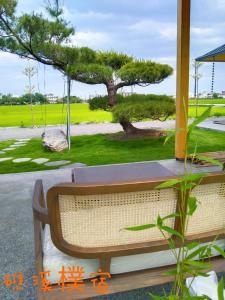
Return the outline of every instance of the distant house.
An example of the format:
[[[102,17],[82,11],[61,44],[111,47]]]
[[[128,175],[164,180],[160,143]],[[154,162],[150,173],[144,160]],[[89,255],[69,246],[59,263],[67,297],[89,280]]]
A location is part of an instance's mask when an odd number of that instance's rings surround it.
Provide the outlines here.
[[[221,93],[221,97],[224,98],[225,98],[225,91],[222,91]]]
[[[56,96],[51,93],[47,94],[44,96],[46,97],[48,102],[51,104],[57,103],[58,101],[58,96]]]

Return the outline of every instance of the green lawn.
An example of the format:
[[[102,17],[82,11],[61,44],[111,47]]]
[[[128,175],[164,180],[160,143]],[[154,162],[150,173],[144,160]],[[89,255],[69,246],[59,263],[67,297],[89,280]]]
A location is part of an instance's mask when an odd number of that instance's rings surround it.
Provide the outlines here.
[[[22,105],[20,106],[0,106],[0,127],[15,126],[21,126],[22,124],[25,126],[32,126],[32,118],[30,110],[30,106],[26,105]],[[49,105],[37,105],[33,106],[35,122],[35,125],[44,125],[46,120],[46,125],[62,124],[66,123],[66,105],[58,104],[53,104]],[[111,113],[100,110],[96,111],[90,111],[88,105],[89,104],[71,104],[71,124],[75,124],[83,122],[96,122],[111,121],[112,119]]]
[[[0,127],[17,126],[32,126],[32,118],[29,105],[25,105],[23,106],[0,106]],[[35,124],[37,126],[45,124],[45,120],[47,125],[64,124],[66,123],[66,104],[63,108],[62,104],[53,104],[49,105],[37,105],[33,107],[34,112]],[[71,104],[71,124],[76,124],[84,122],[102,122],[106,121],[111,122],[112,120],[112,116],[110,112],[106,112],[101,110],[93,111],[89,110],[88,104]],[[212,109],[212,115],[217,116],[225,116],[225,107],[218,107]],[[225,103],[225,100],[201,100],[200,104],[201,103],[221,103]],[[196,117],[196,107],[189,107],[189,117]],[[204,111],[207,107],[198,107],[198,112],[199,114]],[[191,99],[190,103],[195,103]],[[172,119],[176,118],[173,115]]]
[[[14,158],[23,157],[39,158],[42,157],[48,158],[52,161],[65,159],[74,162],[80,162],[89,165],[96,165],[116,163],[121,163],[142,161],[149,160],[156,160],[174,158],[174,140],[170,140],[169,143],[163,146],[164,138],[155,139],[127,140],[129,141],[113,140],[111,135],[94,135],[92,136],[80,136],[72,138],[72,148],[70,152],[66,151],[62,153],[52,153],[46,150],[42,147],[40,139],[32,139],[27,145],[12,151],[8,152],[8,156],[13,156]],[[224,133],[219,132],[196,129],[192,137],[191,142],[190,151],[193,152],[195,147],[196,141],[198,142],[198,152],[225,150],[225,144]],[[26,163],[18,163],[16,164],[11,161],[4,162],[0,162],[0,173],[8,173],[53,169],[52,167],[47,167],[30,162]],[[0,149],[11,145],[13,141],[0,142]],[[0,157],[5,157],[5,155],[0,155]]]
[[[196,107],[197,109],[197,116],[200,116],[204,111],[208,109],[208,107],[201,107],[203,106],[197,107],[189,106],[189,113],[188,111],[189,118],[195,118],[196,116]],[[225,107],[212,107],[212,109],[210,115],[213,116],[218,117],[225,116]]]
[[[195,100],[189,100],[189,103],[192,104],[197,104],[195,103],[202,104],[225,104],[225,99],[198,99],[197,101]]]

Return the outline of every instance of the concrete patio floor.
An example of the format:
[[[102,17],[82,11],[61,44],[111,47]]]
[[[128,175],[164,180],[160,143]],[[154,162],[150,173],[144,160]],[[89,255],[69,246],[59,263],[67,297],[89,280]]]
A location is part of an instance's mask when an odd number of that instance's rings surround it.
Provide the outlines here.
[[[8,174],[0,175],[0,220],[1,224],[0,229],[0,274],[1,280],[3,275],[23,272],[28,288],[27,290],[19,294],[14,292],[0,284],[0,299],[8,300],[17,299],[35,299],[35,291],[32,287],[32,276],[35,275],[34,251],[33,238],[32,211],[31,198],[32,200],[32,192],[35,180],[42,179],[46,190],[51,186],[57,183],[62,182],[71,181],[71,169],[59,169],[59,170],[35,172],[12,174]],[[118,295],[107,297],[99,297],[96,299],[150,299],[147,295],[147,291],[156,292],[156,287],[152,289],[132,291]],[[183,164],[174,160],[160,161],[158,162],[176,174],[183,174]],[[202,168],[205,171],[217,171],[218,167]],[[192,171],[199,172],[199,167],[194,167]]]

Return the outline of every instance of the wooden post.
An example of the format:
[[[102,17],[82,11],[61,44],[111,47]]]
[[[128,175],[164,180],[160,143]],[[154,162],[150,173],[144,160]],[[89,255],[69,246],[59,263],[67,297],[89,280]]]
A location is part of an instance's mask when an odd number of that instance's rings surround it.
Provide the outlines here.
[[[177,160],[183,160],[185,156],[185,152],[187,135],[187,118],[188,110],[189,88],[189,63],[190,41],[190,12],[191,0],[178,0],[177,28],[177,70],[176,77],[177,75],[176,86],[176,134],[175,155]]]

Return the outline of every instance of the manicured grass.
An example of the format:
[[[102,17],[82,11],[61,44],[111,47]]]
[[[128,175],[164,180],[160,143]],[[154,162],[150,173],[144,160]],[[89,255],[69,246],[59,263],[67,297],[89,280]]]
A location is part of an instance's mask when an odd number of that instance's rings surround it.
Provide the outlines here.
[[[0,106],[0,127],[15,126],[32,126],[32,117],[29,105],[22,105],[20,106]],[[62,124],[66,123],[66,105],[58,104],[52,104],[50,105],[37,105],[33,106],[35,125],[44,125],[46,120],[46,125]],[[96,122],[111,121],[112,119],[111,113],[100,110],[96,111],[90,111],[88,104],[71,104],[71,124],[75,124],[83,122]]]
[[[198,99],[197,101],[195,100],[189,100],[189,103],[192,104],[197,104],[195,103],[202,104],[225,104],[225,99]]]
[[[221,116],[225,116],[225,107],[212,107],[211,111],[210,116],[221,117]],[[189,105],[189,113],[188,111],[189,118],[195,118],[196,116],[196,107],[191,106],[191,108]],[[197,116],[200,116],[204,111],[208,109],[208,107],[206,107],[198,106],[197,109]]]
[[[7,156],[13,156],[14,158],[23,157],[39,158],[43,157],[48,158],[52,161],[65,159],[74,162],[80,162],[89,165],[95,165],[144,161],[165,159],[174,158],[174,140],[171,139],[165,146],[163,146],[164,138],[155,139],[145,138],[147,139],[129,140],[116,140],[112,139],[112,135],[102,135],[84,136],[72,137],[72,148],[70,152],[66,151],[62,153],[53,153],[46,150],[42,147],[40,139],[32,139],[27,145],[12,151],[8,152]],[[190,152],[194,152],[196,141],[198,144],[198,152],[225,150],[225,144],[224,133],[212,131],[196,129],[190,141]],[[42,170],[47,169],[53,169],[53,167],[48,167],[30,162],[26,163],[18,163],[16,164],[11,161],[4,162],[0,162],[0,173],[11,173]],[[0,142],[0,150],[8,146],[14,141]],[[6,157],[5,153],[4,155],[0,155],[0,157]]]
[[[26,105],[22,106],[0,106],[0,127],[21,126],[26,126],[24,127],[32,126],[32,118],[30,110],[30,106]],[[36,126],[47,124],[47,125],[64,124],[66,123],[66,104],[63,108],[62,104],[53,104],[49,105],[39,105],[33,106],[34,116]],[[95,122],[95,123],[107,121],[110,122],[112,121],[112,116],[110,112],[106,112],[101,110],[93,111],[89,110],[88,104],[71,104],[71,124],[76,124],[84,122]],[[212,109],[211,116],[225,116],[225,107],[217,107]],[[218,103],[225,103],[225,100],[199,100],[199,103]],[[192,118],[196,116],[196,107],[189,107],[189,117]],[[202,113],[208,107],[198,107],[198,114]],[[190,104],[196,103],[191,100]],[[169,119],[173,119],[176,117],[173,116]]]

